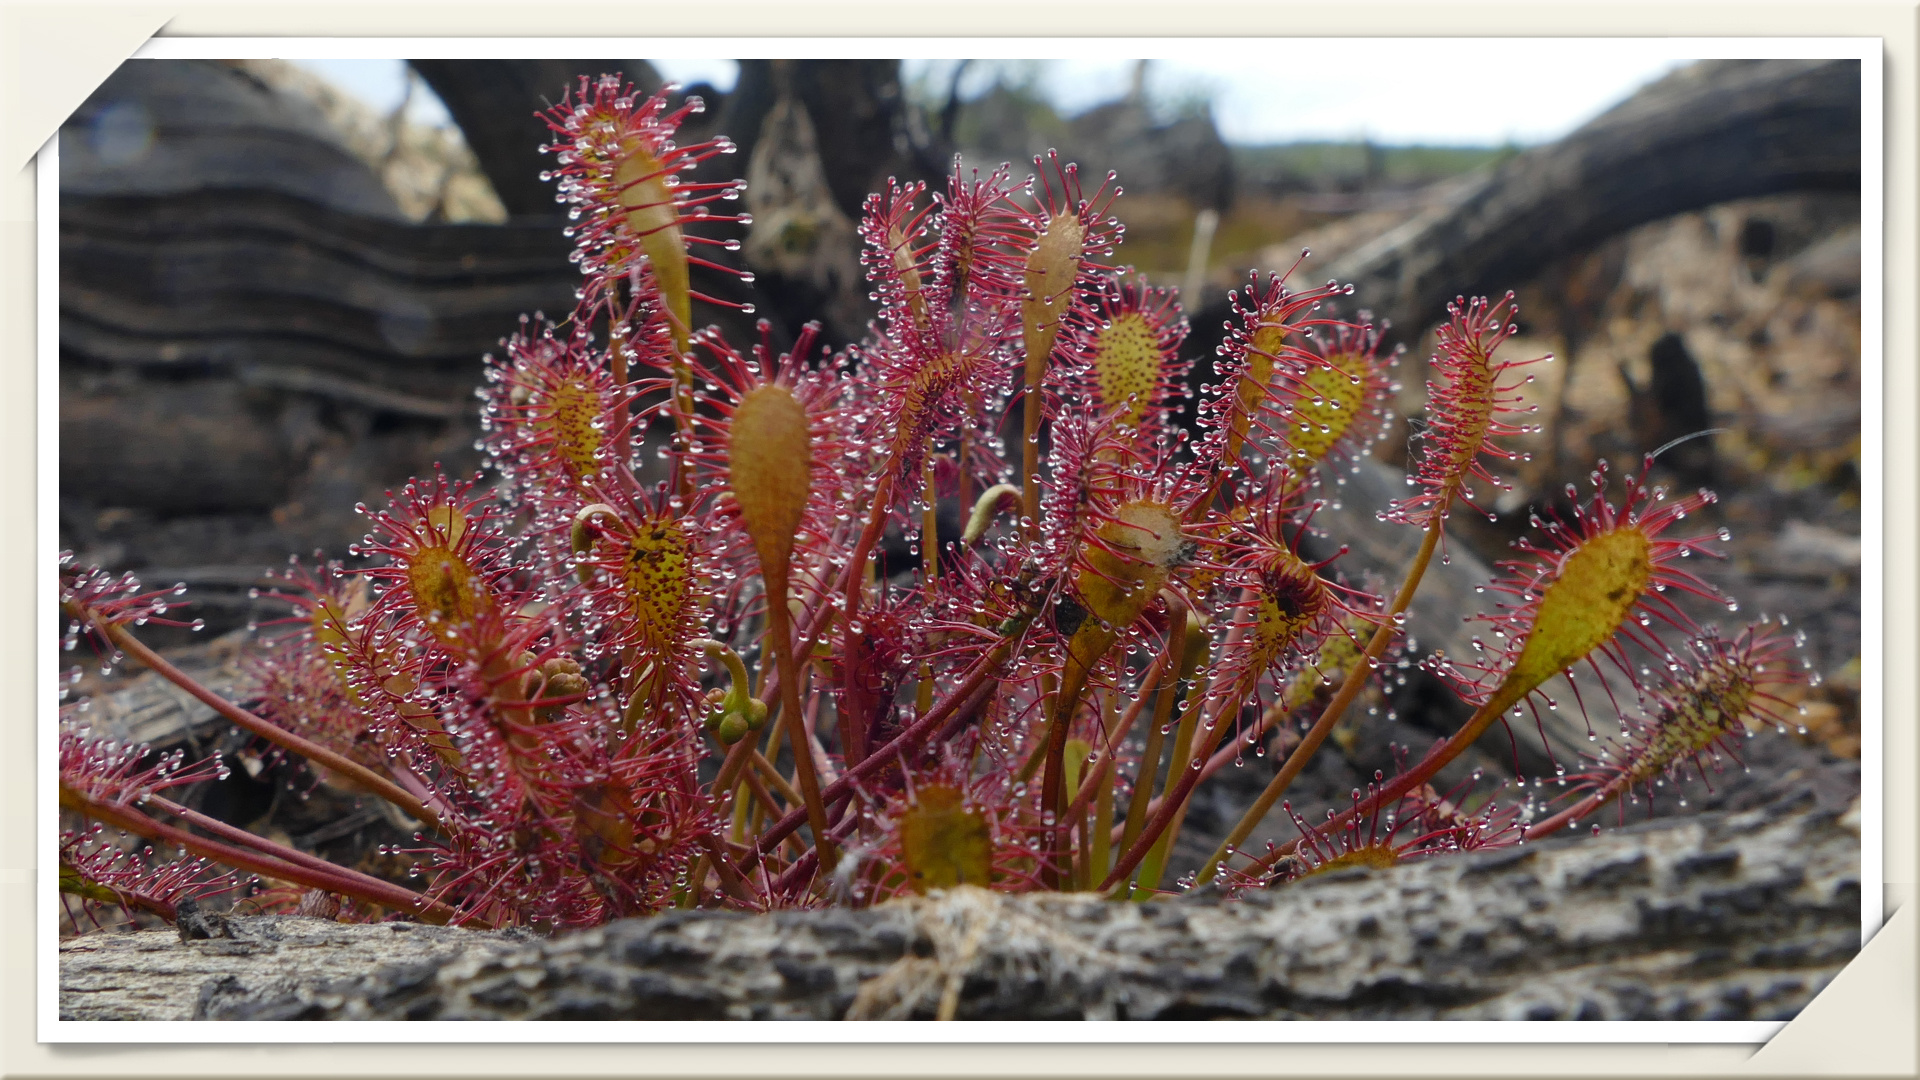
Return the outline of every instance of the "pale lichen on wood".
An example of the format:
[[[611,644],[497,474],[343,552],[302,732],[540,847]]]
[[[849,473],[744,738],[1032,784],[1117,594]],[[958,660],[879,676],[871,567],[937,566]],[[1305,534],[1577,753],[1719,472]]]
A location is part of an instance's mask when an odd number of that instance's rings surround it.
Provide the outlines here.
[[[1005,896],[967,888],[863,910],[835,909],[774,913],[674,912],[553,939],[406,925],[348,925],[292,916],[234,917],[235,938],[182,943],[173,931],[91,935],[62,942],[60,1010],[63,1019],[750,1019],[933,1018],[947,1006],[958,1019],[1788,1019],[1797,1013],[1857,951],[1860,931],[1858,818],[1802,805],[1661,821],[1574,839],[1411,863],[1390,870],[1330,873],[1228,903],[1198,897],[1141,904],[1109,903],[1089,895]]]

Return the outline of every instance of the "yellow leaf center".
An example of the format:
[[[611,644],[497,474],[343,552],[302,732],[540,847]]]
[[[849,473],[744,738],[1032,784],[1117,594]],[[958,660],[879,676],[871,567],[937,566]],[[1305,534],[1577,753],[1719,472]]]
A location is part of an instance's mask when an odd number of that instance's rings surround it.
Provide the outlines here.
[[[652,656],[669,655],[684,635],[683,614],[691,586],[690,562],[686,535],[677,522],[660,518],[638,529],[626,553],[624,580],[626,596],[645,650]]]
[[[494,606],[492,593],[487,583],[460,555],[441,545],[432,545],[419,550],[408,559],[406,570],[409,592],[419,616],[430,632],[447,641],[460,641],[459,628],[470,625]]]
[[[1486,709],[1492,712],[1504,711],[1550,678],[1573,665],[1607,642],[1623,623],[1653,580],[1652,543],[1640,527],[1625,525],[1587,539],[1564,557],[1554,580],[1544,590],[1526,640],[1512,668]]]
[[[1145,415],[1159,380],[1163,358],[1158,338],[1148,320],[1138,312],[1127,312],[1118,317],[1097,335],[1093,360],[1100,396],[1101,411],[1125,407],[1121,417],[1124,423],[1137,426]]]
[[[597,394],[584,383],[570,380],[550,387],[548,406],[535,418],[535,427],[551,439],[555,453],[568,473],[576,479],[593,474],[599,468],[598,453],[602,444],[602,432],[595,427],[600,411],[600,402]]]
[[[1750,663],[1720,658],[1699,669],[1652,727],[1642,752],[1634,759],[1629,775],[1635,783],[1650,780],[1676,762],[1704,750],[1720,737],[1738,729],[1744,729],[1758,722],[1753,706],[1759,674]]]
[[[1319,620],[1330,602],[1324,584],[1312,569],[1290,551],[1282,549],[1273,553],[1261,580],[1252,645],[1253,659],[1247,676],[1256,678]]]
[[[914,804],[903,814],[899,826],[902,851],[910,885],[917,894],[964,884],[985,887],[991,883],[992,842],[986,819],[978,810],[964,805],[961,791],[951,785],[922,786]]]
[[[1333,367],[1312,366],[1302,378],[1303,386],[1299,397],[1292,405],[1288,429],[1288,442],[1292,446],[1295,459],[1304,466],[1322,461],[1351,427],[1364,403],[1365,384],[1354,377],[1362,370],[1365,358],[1355,355],[1338,355],[1327,358]]]
[[[1119,630],[1137,619],[1166,582],[1170,569],[1181,560],[1186,543],[1177,518],[1167,504],[1145,500],[1136,500],[1122,505],[1096,532],[1102,543],[1088,546],[1087,567],[1075,582],[1082,602],[1092,616]]]
[[[968,368],[967,357],[961,353],[943,352],[918,367],[908,381],[898,413],[899,419],[892,433],[891,450],[897,460],[909,458],[923,446],[931,429],[937,407],[965,378]]]
[[[1354,867],[1361,867],[1369,869],[1385,869],[1396,865],[1400,859],[1388,845],[1374,844],[1343,853],[1315,867],[1303,877]]]
[[[1489,435],[1494,413],[1494,376],[1491,368],[1492,356],[1477,345],[1467,352],[1466,362],[1452,370],[1452,388],[1457,396],[1457,410],[1450,419],[1454,438],[1447,464],[1448,481],[1454,491],[1464,485],[1467,470],[1484,446]]]

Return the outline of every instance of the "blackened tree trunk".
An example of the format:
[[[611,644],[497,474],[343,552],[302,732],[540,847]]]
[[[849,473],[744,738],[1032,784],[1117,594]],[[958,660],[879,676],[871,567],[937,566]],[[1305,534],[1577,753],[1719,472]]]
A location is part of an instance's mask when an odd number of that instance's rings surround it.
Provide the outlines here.
[[[1456,295],[1499,292],[1528,280],[1552,260],[1585,250],[1634,226],[1719,202],[1785,191],[1858,189],[1861,175],[1861,66],[1854,60],[1704,61],[1676,71],[1558,142],[1525,151],[1467,187],[1449,201],[1329,266],[1332,278],[1353,283],[1366,306],[1413,336],[1445,316],[1445,307]]]
[[[656,89],[662,80],[645,60],[526,60],[418,59],[408,61],[446,105],[507,211],[515,217],[557,215],[553,185],[539,179],[540,171],[552,168],[552,158],[542,156],[539,148],[551,138],[548,128],[535,114],[559,102],[565,92],[578,86],[579,78],[619,72],[646,92]]]

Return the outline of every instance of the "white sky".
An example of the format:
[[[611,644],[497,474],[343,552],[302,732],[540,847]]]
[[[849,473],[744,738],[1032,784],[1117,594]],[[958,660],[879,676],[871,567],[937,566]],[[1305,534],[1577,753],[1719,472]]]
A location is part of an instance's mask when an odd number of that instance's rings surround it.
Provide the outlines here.
[[[1367,138],[1390,144],[1480,145],[1546,142],[1566,134],[1683,61],[1580,42],[1533,43],[1394,41],[1327,46],[1311,41],[1284,42],[1270,64],[1208,63],[1180,59],[1150,61],[1146,79],[1147,98],[1159,103],[1208,98],[1223,139],[1235,145]],[[963,98],[986,89],[995,73],[1033,76],[1040,91],[1069,116],[1127,93],[1136,60],[975,61],[962,81]],[[926,71],[944,91],[955,61],[907,61],[907,77]]]
[[[1520,41],[1491,39],[1383,39],[1368,41],[1266,41],[1249,44],[1249,53],[1208,62],[1192,59],[1152,60],[1147,73],[1148,97],[1166,105],[1208,97],[1223,138],[1236,145],[1367,138],[1389,144],[1492,145],[1510,141],[1526,145],[1558,138],[1684,61],[1654,39]],[[963,98],[983,92],[996,74],[1032,83],[1069,116],[1126,93],[1135,60],[1082,58],[1066,60],[987,60],[974,62],[962,83]],[[385,112],[399,103],[405,83],[401,60],[295,60]],[[738,69],[732,60],[669,59],[652,61],[665,77],[687,83],[705,81],[730,89]],[[943,94],[957,60],[905,60],[906,78],[927,79]],[[410,113],[421,122],[451,123],[432,94],[417,93]]]

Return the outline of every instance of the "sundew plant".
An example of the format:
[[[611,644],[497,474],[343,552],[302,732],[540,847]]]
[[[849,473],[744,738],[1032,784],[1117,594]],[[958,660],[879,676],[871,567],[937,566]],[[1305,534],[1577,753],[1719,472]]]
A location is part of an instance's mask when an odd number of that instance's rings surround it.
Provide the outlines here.
[[[420,476],[365,513],[369,531],[344,562],[294,563],[276,592],[291,614],[264,633],[245,694],[225,700],[140,642],[142,624],[177,623],[182,596],[61,559],[65,648],[143,664],[334,784],[391,804],[416,830],[391,881],[253,834],[167,797],[222,772],[221,760],[160,756],[90,731],[81,701],[61,706],[59,795],[76,828],[61,837],[61,884],[72,905],[125,905],[172,917],[178,904],[250,874],[304,909],[485,927],[575,928],[675,908],[857,907],[961,884],[1003,891],[1088,890],[1126,901],[1211,883],[1225,892],[1271,887],[1336,866],[1382,866],[1564,833],[1676,774],[1712,769],[1747,733],[1785,720],[1787,684],[1808,678],[1784,630],[1764,620],[1730,636],[1694,623],[1684,597],[1734,605],[1686,568],[1715,547],[1686,520],[1714,496],[1668,493],[1640,471],[1615,479],[1598,463],[1571,515],[1544,520],[1488,586],[1475,655],[1421,660],[1474,710],[1464,725],[1316,822],[1294,813],[1285,793],[1361,693],[1410,649],[1402,630],[1448,521],[1498,490],[1508,439],[1533,429],[1519,391],[1533,362],[1495,359],[1519,317],[1511,298],[1460,300],[1440,330],[1407,499],[1372,509],[1422,542],[1398,582],[1362,581],[1302,552],[1327,494],[1389,428],[1395,354],[1341,284],[1296,289],[1257,272],[1237,294],[1211,385],[1195,386],[1178,354],[1188,328],[1176,299],[1120,266],[1119,186],[1046,155],[1029,178],[955,171],[942,192],[896,182],[868,197],[859,235],[878,318],[861,344],[834,354],[808,328],[786,354],[692,325],[692,272],[710,240],[687,224],[736,222],[742,183],[700,183],[695,166],[733,144],[675,145],[674,129],[692,110],[608,78],[583,82],[550,114],[552,173],[583,278],[577,308],[563,321],[527,320],[486,364],[480,411],[489,468],[480,477]],[[1603,692],[1608,668],[1634,685],[1623,732],[1552,783],[1434,785],[1437,774],[1490,727]],[[1200,786],[1271,745],[1285,751],[1269,784],[1196,875],[1166,881],[1169,854]],[[1277,806],[1292,820],[1292,843],[1241,848]],[[911,566],[877,558],[889,532],[910,544]],[[941,537],[934,507],[959,505],[965,528]]]

